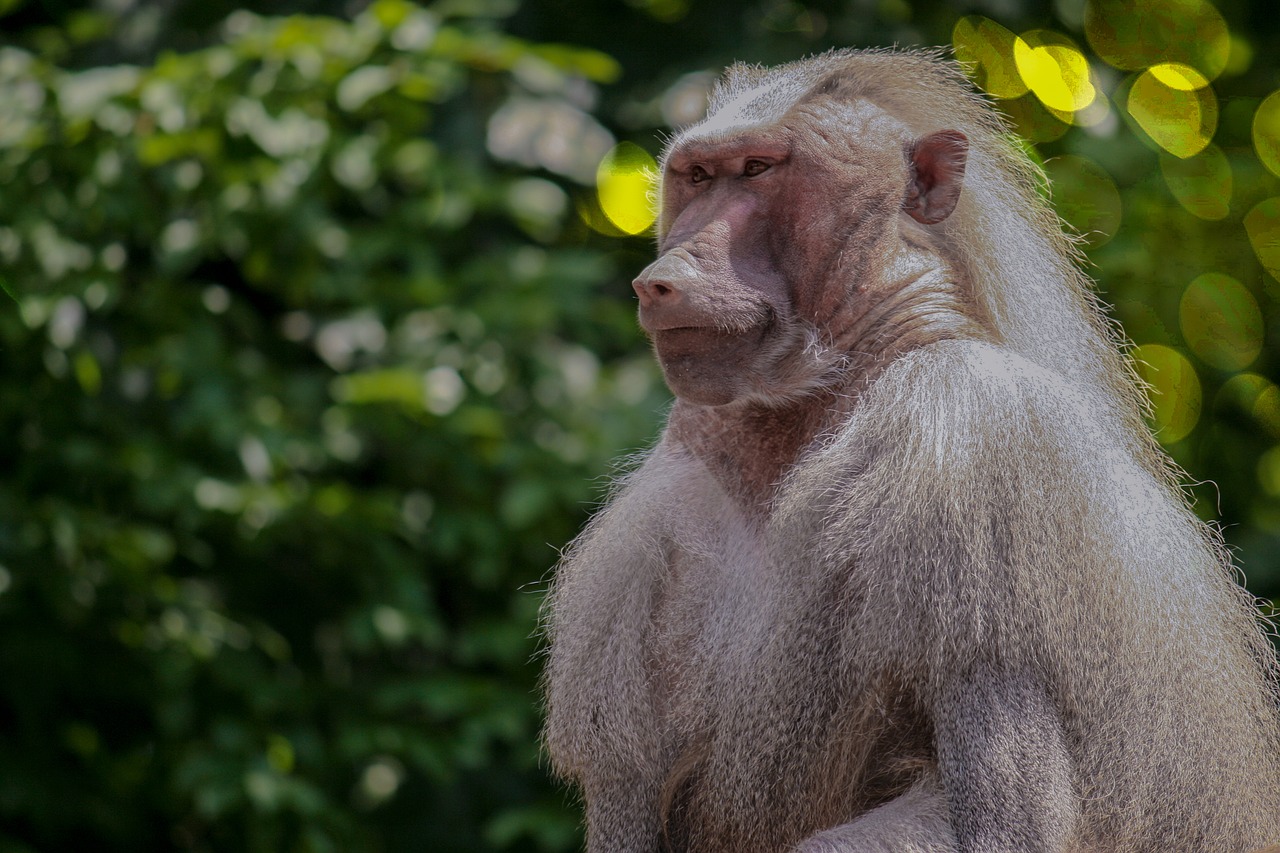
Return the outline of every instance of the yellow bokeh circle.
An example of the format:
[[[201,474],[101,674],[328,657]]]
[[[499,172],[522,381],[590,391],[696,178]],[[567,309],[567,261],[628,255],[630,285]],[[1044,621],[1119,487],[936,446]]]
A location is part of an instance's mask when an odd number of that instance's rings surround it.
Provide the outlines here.
[[[1202,74],[1193,67],[1183,64],[1166,62],[1151,66],[1148,71],[1155,79],[1169,88],[1186,92],[1193,92],[1207,87],[1210,83]]]
[[[1273,446],[1260,457],[1257,464],[1257,476],[1259,483],[1267,494],[1274,498],[1280,498],[1280,446]]]
[[[1204,362],[1223,370],[1238,371],[1246,368],[1256,360],[1262,349],[1264,327],[1262,314],[1255,298],[1240,282],[1225,274],[1213,272],[1200,275],[1187,287],[1180,301],[1179,316],[1183,336],[1191,350]]]
[[[1268,384],[1258,395],[1251,409],[1251,414],[1255,421],[1263,427],[1271,436],[1280,437],[1280,388],[1273,384]]]
[[[1149,68],[1135,79],[1129,91],[1126,107],[1136,123],[1156,145],[1178,158],[1192,157],[1207,147],[1216,131],[1218,115],[1217,99],[1206,78],[1192,67],[1171,63],[1162,63]]]
[[[1262,265],[1273,278],[1280,279],[1280,197],[1273,197],[1264,200],[1256,205],[1245,215],[1243,223],[1247,234],[1256,256]]]
[[[649,228],[657,218],[653,194],[657,173],[657,165],[653,157],[637,145],[629,142],[621,142],[612,148],[602,160],[597,169],[597,193],[600,206],[610,222],[627,234],[639,234]]]
[[[1280,388],[1265,377],[1254,373],[1239,373],[1227,380],[1220,389],[1215,400],[1215,408],[1220,409],[1230,408],[1247,413],[1260,426],[1275,438],[1280,438]]]
[[[1196,426],[1202,410],[1202,392],[1198,375],[1189,360],[1174,348],[1159,344],[1145,344],[1135,348],[1132,355],[1137,372],[1148,386],[1152,407],[1151,418],[1156,437],[1163,445],[1171,445],[1185,438]]]
[[[1016,68],[1024,83],[1050,109],[1063,113],[1072,113],[1083,109],[1092,104],[1098,93],[1091,82],[1088,62],[1082,53],[1064,37],[1048,31],[1036,29],[1014,40],[1013,51]]]
[[[1280,176],[1280,90],[1268,96],[1259,106],[1255,113],[1252,125],[1252,141],[1259,160],[1273,174]]]
[[[1006,102],[1000,108],[1012,121],[1019,134],[1034,141],[1043,142],[1058,138],[1072,125],[1093,126],[1104,122],[1110,113],[1110,105],[1105,95],[1095,86],[1088,61],[1074,42],[1065,35],[1049,30],[1033,30],[1017,35],[1001,25],[980,15],[969,15],[960,19],[953,28],[952,40],[956,55],[979,87]]]
[[[979,15],[969,15],[960,19],[953,29],[952,39],[957,59],[967,66],[979,87],[998,98],[1005,99],[1019,98],[1029,91],[1017,68],[1014,53],[1015,34],[994,21]]]
[[[1233,185],[1233,174],[1227,157],[1216,145],[1210,144],[1195,156],[1183,159],[1161,152],[1160,159],[1161,172],[1167,187],[1183,208],[1199,218],[1211,221],[1221,220],[1229,214]]]

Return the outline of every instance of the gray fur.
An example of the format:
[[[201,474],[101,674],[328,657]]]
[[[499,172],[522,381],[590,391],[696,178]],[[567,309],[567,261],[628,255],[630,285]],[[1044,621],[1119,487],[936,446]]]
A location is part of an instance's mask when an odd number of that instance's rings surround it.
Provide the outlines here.
[[[556,770],[582,787],[591,851],[1071,851],[1244,853],[1280,841],[1280,735],[1274,654],[1214,532],[1195,517],[1175,483],[1171,466],[1141,426],[1138,390],[1051,214],[1027,187],[1030,165],[1003,140],[999,123],[950,66],[929,55],[846,51],[776,70],[735,69],[716,98],[774,115],[817,86],[850,86],[890,111],[920,134],[957,126],[975,150],[958,212],[938,229],[939,255],[965,292],[984,333],[886,347],[873,375],[850,377],[836,417],[787,467],[762,513],[744,501],[671,429],[567,551],[547,604],[547,744]],[[733,419],[736,403],[716,409],[721,419]]]

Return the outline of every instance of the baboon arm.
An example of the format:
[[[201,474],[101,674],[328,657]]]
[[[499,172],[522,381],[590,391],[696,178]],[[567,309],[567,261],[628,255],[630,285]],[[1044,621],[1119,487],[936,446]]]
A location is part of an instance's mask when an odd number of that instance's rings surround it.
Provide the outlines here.
[[[1072,763],[1060,717],[1045,690],[1036,679],[980,664],[964,675],[950,679],[939,693],[934,711],[935,735],[941,780],[961,851],[1062,851],[1071,844],[1079,818],[1079,798],[1074,786]]]
[[[847,824],[823,831],[806,839],[792,853],[955,853],[959,851],[946,800],[936,779],[926,779],[906,793]]]
[[[940,778],[925,778],[906,793],[847,824],[825,830],[803,841],[792,853],[1053,853],[1070,849],[1079,817],[1079,801],[1073,785],[1072,767],[1061,723],[1047,694],[1034,679],[1002,672],[993,667],[976,667],[964,676],[951,679],[938,694],[934,715]]]
[[[656,853],[660,844],[659,791],[666,765],[649,679],[649,622],[655,588],[666,564],[673,461],[660,449],[620,487],[609,508],[598,514],[566,553],[544,608],[545,626],[553,642],[545,676],[547,719],[543,737],[556,772],[579,783],[586,798],[588,850],[594,853]]]
[[[658,793],[655,786],[636,776],[605,778],[598,776],[584,784],[586,800],[586,853],[657,853],[661,846],[657,809]]]

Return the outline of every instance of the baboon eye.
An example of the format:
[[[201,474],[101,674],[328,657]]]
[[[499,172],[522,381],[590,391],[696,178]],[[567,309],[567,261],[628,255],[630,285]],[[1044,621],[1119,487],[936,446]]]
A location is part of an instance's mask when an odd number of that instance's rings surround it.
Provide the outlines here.
[[[751,159],[746,161],[744,166],[743,175],[747,177],[753,177],[762,173],[770,168],[770,164],[758,159]]]
[[[698,184],[710,178],[709,172],[703,167],[699,165],[694,165],[690,171],[690,181],[694,184]]]

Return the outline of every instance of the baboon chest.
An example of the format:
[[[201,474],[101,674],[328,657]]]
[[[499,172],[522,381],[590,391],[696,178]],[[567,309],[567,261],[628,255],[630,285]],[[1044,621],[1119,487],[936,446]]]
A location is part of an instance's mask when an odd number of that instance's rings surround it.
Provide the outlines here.
[[[692,727],[728,695],[727,684],[742,678],[760,679],[759,658],[777,610],[776,570],[768,557],[763,534],[744,519],[730,517],[700,524],[701,536],[672,549],[663,575],[657,578],[651,620],[649,675],[656,709],[668,728]]]

